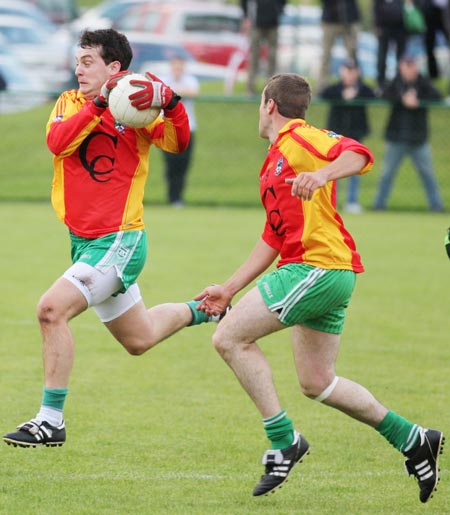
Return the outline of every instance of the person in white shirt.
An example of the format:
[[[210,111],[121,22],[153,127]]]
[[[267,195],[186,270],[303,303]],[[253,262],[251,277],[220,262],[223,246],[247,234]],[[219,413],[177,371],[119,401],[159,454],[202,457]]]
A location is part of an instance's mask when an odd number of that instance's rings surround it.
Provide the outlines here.
[[[183,103],[188,115],[191,134],[189,146],[185,151],[178,153],[163,152],[165,165],[165,176],[167,187],[167,199],[168,203],[175,207],[180,207],[184,206],[184,194],[187,176],[190,165],[194,147],[197,124],[194,106],[194,98],[199,95],[200,87],[198,79],[186,70],[186,61],[181,55],[175,55],[170,62],[170,73],[162,79],[173,88],[175,88],[177,92],[183,99]]]

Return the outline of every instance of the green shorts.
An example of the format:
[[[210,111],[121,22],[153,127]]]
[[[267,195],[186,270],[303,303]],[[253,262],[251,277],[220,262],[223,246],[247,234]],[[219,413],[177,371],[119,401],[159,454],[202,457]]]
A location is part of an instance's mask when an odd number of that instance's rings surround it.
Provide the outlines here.
[[[124,286],[123,291],[127,290],[130,286],[135,283],[146,262],[147,252],[147,243],[146,230],[140,231],[122,231],[110,234],[106,236],[94,239],[88,239],[77,236],[71,233],[71,255],[73,263],[80,262],[86,263],[98,270],[106,272],[112,267],[116,269],[117,275],[121,280]]]
[[[345,317],[345,311],[349,303],[356,281],[356,275],[353,271],[345,270],[327,270],[304,264],[287,264],[270,273],[263,276],[256,282],[262,296],[270,311],[279,313],[279,319],[283,324],[290,326],[301,324],[317,330],[329,333],[340,334],[343,328]]]

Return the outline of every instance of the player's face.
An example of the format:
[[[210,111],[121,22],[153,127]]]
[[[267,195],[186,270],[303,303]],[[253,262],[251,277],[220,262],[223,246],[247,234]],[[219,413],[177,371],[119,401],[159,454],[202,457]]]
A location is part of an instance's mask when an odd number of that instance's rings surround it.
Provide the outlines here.
[[[264,98],[264,90],[261,96],[261,100],[259,108],[259,134],[262,138],[267,139],[269,138],[270,118],[269,120],[267,105]]]
[[[112,63],[108,65],[103,61],[98,48],[91,47],[89,48],[79,48],[76,55],[76,65],[75,74],[79,83],[79,88],[84,97],[88,99],[93,99],[100,91],[102,84],[111,76],[114,71],[112,68]]]

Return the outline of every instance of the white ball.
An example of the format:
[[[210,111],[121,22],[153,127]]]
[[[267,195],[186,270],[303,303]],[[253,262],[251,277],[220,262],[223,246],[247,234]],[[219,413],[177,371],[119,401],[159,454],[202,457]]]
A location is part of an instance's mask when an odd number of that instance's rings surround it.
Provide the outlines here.
[[[133,73],[134,74],[126,75],[117,81],[117,85],[110,92],[108,103],[111,113],[116,120],[125,125],[134,128],[141,128],[146,126],[153,122],[159,116],[161,108],[151,108],[139,110],[132,106],[128,96],[142,89],[138,86],[130,84],[130,80],[137,80],[150,81],[143,74]]]

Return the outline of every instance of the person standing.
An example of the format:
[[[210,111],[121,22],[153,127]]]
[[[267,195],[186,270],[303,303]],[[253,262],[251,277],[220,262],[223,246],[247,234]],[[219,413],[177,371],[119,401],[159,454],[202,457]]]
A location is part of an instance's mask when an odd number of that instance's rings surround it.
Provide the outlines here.
[[[373,9],[375,32],[378,40],[377,63],[377,78],[378,90],[380,93],[386,82],[386,65],[388,52],[391,45],[395,45],[395,51],[398,64],[400,58],[405,52],[408,39],[408,33],[404,25],[403,18],[403,12],[404,0],[374,0]]]
[[[429,142],[428,115],[428,109],[422,102],[441,100],[441,94],[432,84],[429,78],[420,74],[416,58],[408,53],[400,58],[397,76],[388,83],[381,96],[392,104],[385,132],[385,149],[381,175],[374,204],[374,210],[385,210],[395,177],[404,158],[410,156],[423,184],[427,198],[430,211],[443,212],[443,202],[440,194],[433,167],[431,149]]]
[[[361,16],[357,0],[322,0],[322,28],[323,32],[322,43],[322,56],[319,76],[316,88],[319,94],[324,87],[329,83],[332,50],[335,42],[340,36],[343,40],[347,53],[347,57],[357,61],[357,46],[360,27]]]
[[[438,480],[438,460],[444,441],[443,432],[424,428],[402,417],[383,405],[363,386],[336,374],[336,363],[346,311],[355,285],[356,277],[364,269],[353,239],[336,209],[336,180],[358,173],[368,172],[372,168],[373,156],[369,149],[355,140],[313,127],[304,120],[311,97],[311,87],[305,79],[295,74],[281,74],[270,78],[262,92],[259,110],[259,135],[271,143],[259,175],[260,195],[266,214],[266,221],[261,236],[243,264],[222,284],[208,286],[194,298],[202,302],[197,308],[209,315],[220,313],[236,294],[259,277],[256,285],[248,289],[218,326],[213,336],[213,345],[233,372],[261,415],[265,432],[272,446],[263,456],[264,474],[253,490],[253,496],[266,495],[283,485],[292,470],[309,452],[309,444],[304,435],[294,429],[294,424],[281,405],[274,385],[270,366],[257,341],[261,338],[290,327],[296,371],[302,391],[308,397],[336,409],[373,428],[406,457],[406,468],[418,479],[421,502],[427,502],[435,490]],[[276,269],[267,271],[277,259]]]
[[[339,68],[339,81],[326,87],[322,90],[321,97],[332,102],[328,115],[327,127],[337,133],[344,135],[361,142],[369,134],[370,130],[366,107],[361,101],[375,98],[375,94],[371,87],[363,82],[358,64],[352,59],[347,59]],[[347,180],[347,196],[344,211],[355,214],[363,212],[359,201],[360,175],[352,175]]]
[[[427,57],[427,65],[429,77],[432,79],[440,78],[441,74],[436,57],[436,43],[438,31],[443,34],[448,46],[450,43],[450,7],[449,0],[421,0],[421,6],[424,13],[426,23],[425,42]]]
[[[199,302],[169,303],[146,309],[136,281],[146,262],[147,238],[143,218],[143,197],[149,162],[149,150],[152,145],[173,152],[186,150],[189,140],[189,121],[180,96],[155,76],[147,73],[146,80],[131,80],[138,90],[129,97],[136,109],[161,108],[164,114],[146,127],[137,129],[130,128],[115,120],[108,107],[109,93],[123,76],[132,73],[127,70],[133,56],[127,37],[112,29],[82,32],[76,54],[76,74],[80,89],[63,92],[56,102],[47,124],[47,146],[53,154],[54,174],[52,186],[52,204],[59,219],[68,227],[71,245],[72,264],[41,297],[36,311],[43,341],[44,387],[41,406],[35,417],[3,436],[5,443],[21,447],[60,446],[67,440],[63,413],[74,357],[75,342],[69,327],[70,321],[91,307],[116,340],[132,355],[140,355],[183,327],[214,320],[194,308]]]
[[[188,116],[190,128],[190,140],[188,146],[184,151],[176,153],[163,151],[165,166],[165,177],[167,188],[167,200],[169,204],[175,207],[184,207],[184,195],[186,184],[187,176],[191,162],[195,143],[195,137],[197,126],[194,103],[194,99],[198,96],[200,89],[200,85],[198,79],[193,75],[187,72],[185,59],[180,55],[175,55],[170,61],[170,73],[166,76],[162,75],[160,78],[179,94],[183,98],[183,102]]]
[[[248,35],[250,41],[247,86],[247,92],[251,95],[255,95],[257,91],[256,83],[260,66],[261,58],[261,49],[265,43],[267,47],[267,76],[271,76],[275,74],[277,66],[278,36],[278,28],[286,0],[241,0],[241,5],[244,16],[243,26],[244,30]]]

